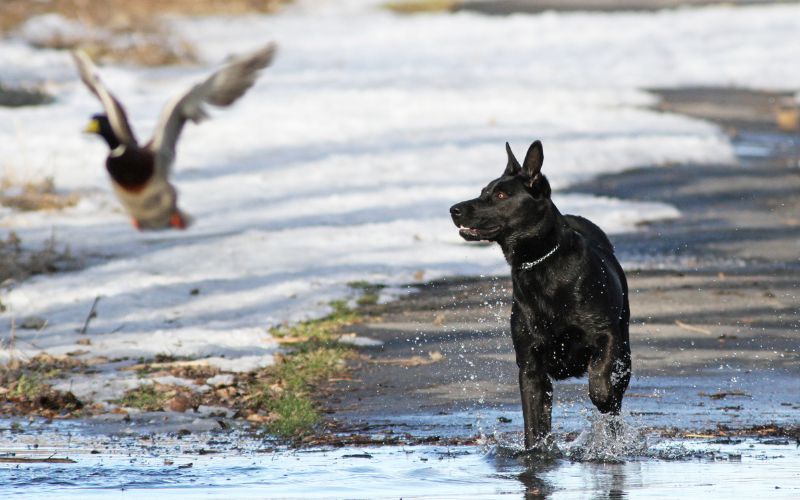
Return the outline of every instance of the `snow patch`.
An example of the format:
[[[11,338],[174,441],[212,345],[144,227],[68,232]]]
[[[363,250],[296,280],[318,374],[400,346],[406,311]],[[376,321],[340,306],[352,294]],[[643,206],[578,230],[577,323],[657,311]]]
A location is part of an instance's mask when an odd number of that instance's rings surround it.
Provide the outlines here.
[[[554,199],[563,212],[585,215],[611,233],[633,230],[640,221],[679,216],[674,207],[561,192],[563,188],[604,173],[683,162],[733,162],[735,156],[723,133],[708,123],[649,110],[655,98],[640,88],[674,85],[732,85],[800,89],[800,7],[795,5],[680,10],[646,14],[547,14],[535,16],[488,17],[469,14],[398,16],[372,9],[373,2],[350,1],[342,11],[332,3],[305,2],[283,15],[175,20],[174,27],[195,43],[204,59],[215,62],[274,38],[282,47],[276,63],[242,101],[201,126],[186,126],[175,168],[182,206],[198,220],[189,231],[140,234],[130,227],[110,189],[103,166],[105,145],[79,133],[82,123],[101,108],[78,79],[66,52],[33,49],[20,38],[0,41],[4,82],[48,82],[56,104],[0,110],[0,174],[26,179],[52,177],[58,189],[81,191],[82,202],[60,213],[0,211],[0,226],[14,229],[28,246],[54,239],[89,259],[83,271],[33,278],[4,293],[0,328],[9,332],[12,319],[35,315],[48,320],[42,331],[16,331],[18,355],[71,352],[95,297],[100,297],[88,331],[91,356],[146,358],[161,354],[200,357],[224,371],[241,372],[269,365],[279,348],[268,333],[271,326],[326,315],[330,301],[352,295],[346,283],[365,280],[390,286],[380,292],[380,302],[406,293],[406,285],[452,275],[504,274],[508,270],[498,247],[470,245],[461,240],[447,213],[450,204],[473,197],[505,167],[504,141],[509,140],[520,157],[534,137],[545,141],[545,172],[555,189]],[[125,105],[139,137],[148,137],[166,100],[208,74],[209,68],[139,68],[108,66],[101,68],[103,78]],[[74,390],[102,399],[140,382],[121,374],[73,379]],[[42,33],[80,29],[56,19],[41,20]]]

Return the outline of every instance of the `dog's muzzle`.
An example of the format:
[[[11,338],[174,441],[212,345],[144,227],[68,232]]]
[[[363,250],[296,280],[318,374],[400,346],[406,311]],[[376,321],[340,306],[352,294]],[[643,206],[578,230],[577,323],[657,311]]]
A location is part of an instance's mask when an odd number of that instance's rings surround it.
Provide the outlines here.
[[[473,241],[490,240],[494,239],[501,230],[501,226],[481,227],[474,227],[468,222],[473,211],[472,207],[466,202],[461,202],[451,207],[450,212],[454,223],[459,229],[459,233],[461,237],[468,241]]]

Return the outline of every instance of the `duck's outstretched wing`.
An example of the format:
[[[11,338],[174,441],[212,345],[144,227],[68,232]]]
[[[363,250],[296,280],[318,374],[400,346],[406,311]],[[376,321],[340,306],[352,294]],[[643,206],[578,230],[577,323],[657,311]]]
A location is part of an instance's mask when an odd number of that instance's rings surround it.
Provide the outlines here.
[[[250,54],[238,57],[202,82],[195,85],[186,92],[172,99],[163,110],[152,139],[147,147],[156,154],[158,166],[166,176],[175,156],[175,146],[185,123],[188,119],[197,123],[209,117],[203,107],[205,103],[221,107],[229,106],[242,96],[256,81],[259,71],[270,64],[276,51],[276,45],[271,43],[266,46]]]
[[[72,55],[78,69],[79,73],[81,79],[91,92],[100,100],[114,132],[120,142],[127,145],[137,145],[135,136],[129,124],[125,111],[121,104],[107,89],[99,78],[96,67],[86,53],[82,51],[73,51]]]

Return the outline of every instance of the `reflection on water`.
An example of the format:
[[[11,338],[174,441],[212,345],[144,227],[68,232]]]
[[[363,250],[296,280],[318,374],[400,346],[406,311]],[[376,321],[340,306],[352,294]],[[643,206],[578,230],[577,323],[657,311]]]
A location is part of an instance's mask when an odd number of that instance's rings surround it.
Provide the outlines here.
[[[521,499],[569,499],[573,498],[618,499],[634,497],[690,498],[694,499],[721,498],[734,498],[751,499],[764,495],[774,498],[800,498],[800,454],[795,444],[786,441],[782,449],[753,440],[744,440],[739,444],[711,446],[704,441],[662,442],[662,447],[685,450],[685,457],[677,461],[643,457],[622,462],[607,463],[597,462],[578,462],[561,459],[548,462],[540,462],[521,456],[514,458],[497,454],[488,456],[502,477],[516,479],[523,486]],[[652,454],[661,454],[657,449]]]
[[[740,131],[733,139],[734,148],[738,157],[744,160],[749,160],[763,158],[769,158],[774,161],[782,159],[794,162],[794,166],[797,166],[800,159],[800,138],[793,134],[762,132],[754,132]]]
[[[199,433],[179,437],[147,434],[123,436],[90,435],[71,424],[11,427],[0,422],[0,458],[67,456],[76,461],[71,464],[0,463],[0,498],[55,496],[59,498],[109,498],[124,490],[135,497],[145,493],[149,499],[236,498],[513,498],[536,499],[604,498],[613,499],[644,496],[695,498],[755,498],[767,492],[771,498],[800,498],[800,450],[791,439],[668,440],[654,435],[642,436],[641,432],[612,417],[592,417],[585,431],[570,443],[557,439],[554,448],[527,454],[519,445],[516,432],[502,439],[489,438],[480,446],[405,446],[300,450],[274,449],[254,437],[227,432]]]

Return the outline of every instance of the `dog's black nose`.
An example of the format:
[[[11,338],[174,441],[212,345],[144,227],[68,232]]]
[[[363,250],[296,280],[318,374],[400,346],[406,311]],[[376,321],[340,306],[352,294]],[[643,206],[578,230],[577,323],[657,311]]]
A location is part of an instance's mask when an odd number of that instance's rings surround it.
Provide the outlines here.
[[[462,209],[458,206],[460,205],[455,205],[450,208],[450,210],[451,216],[456,217],[457,217],[463,214]]]

